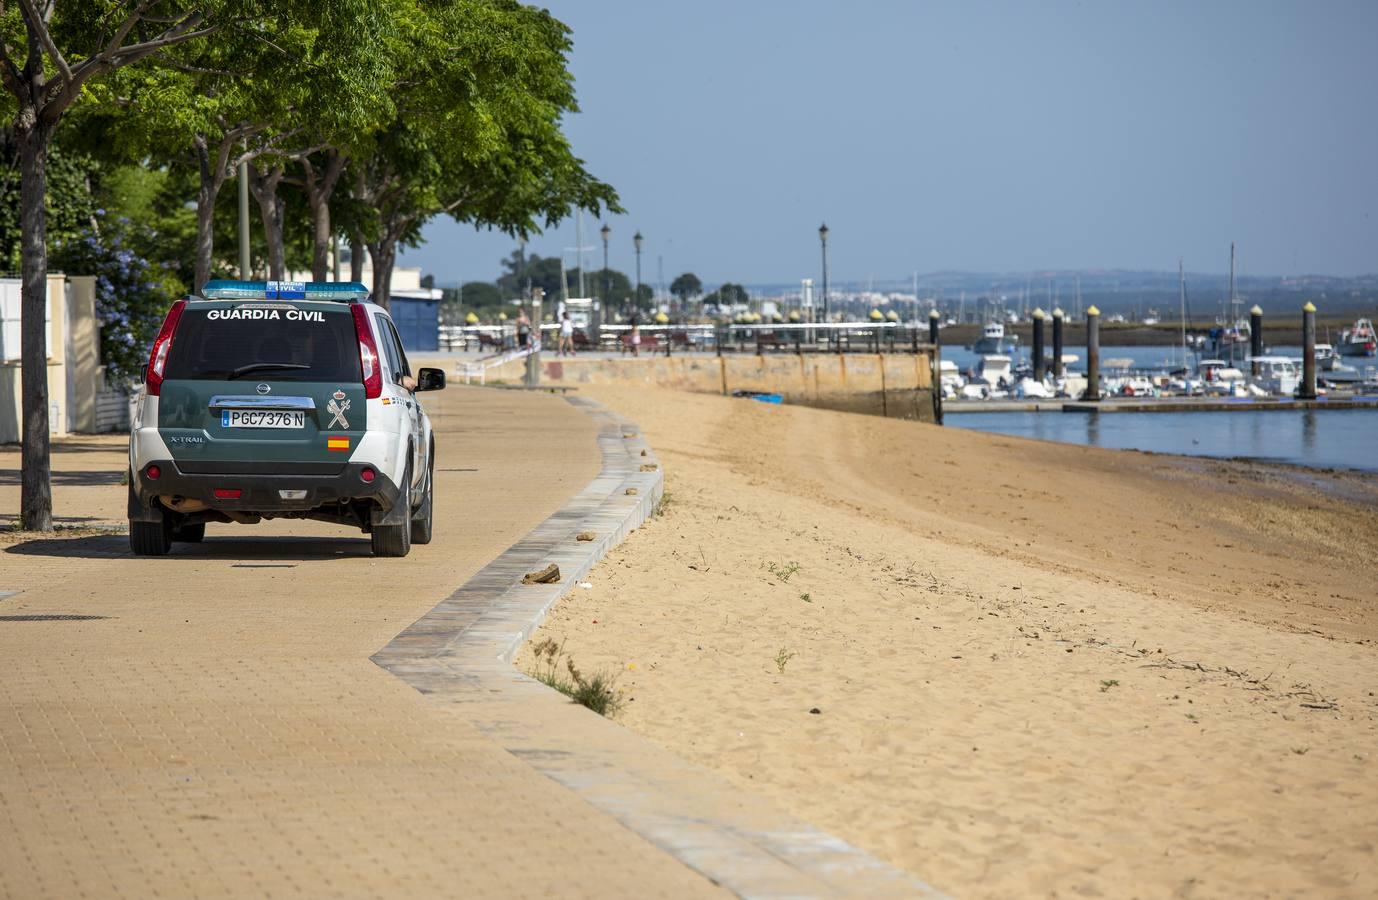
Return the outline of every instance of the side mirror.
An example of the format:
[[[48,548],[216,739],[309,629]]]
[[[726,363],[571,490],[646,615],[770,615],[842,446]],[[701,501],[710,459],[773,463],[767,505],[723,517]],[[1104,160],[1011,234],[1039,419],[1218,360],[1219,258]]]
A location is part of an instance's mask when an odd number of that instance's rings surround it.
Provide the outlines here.
[[[433,368],[419,368],[417,378],[417,391],[430,391],[443,389],[446,385],[446,377],[443,369]]]

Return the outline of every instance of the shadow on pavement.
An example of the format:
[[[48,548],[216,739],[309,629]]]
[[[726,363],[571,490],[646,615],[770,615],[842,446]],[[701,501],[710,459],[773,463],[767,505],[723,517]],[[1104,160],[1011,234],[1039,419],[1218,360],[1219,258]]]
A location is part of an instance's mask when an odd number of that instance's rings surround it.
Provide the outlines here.
[[[94,440],[68,440],[64,439],[52,441],[50,445],[51,451],[54,455],[70,453],[107,452],[123,453],[127,450],[128,442],[128,436],[124,435],[120,441],[113,440],[105,442]],[[5,443],[0,445],[0,452],[7,452],[20,453],[23,445],[16,443]]]
[[[251,563],[259,561],[300,562],[369,557],[373,553],[369,539],[352,538],[279,536],[268,538],[209,538],[199,544],[175,543],[168,557],[148,557],[170,561],[197,561],[214,560]],[[3,548],[4,553],[17,555],[68,558],[113,558],[131,555],[128,535],[115,534],[65,538],[38,538]]]
[[[61,486],[90,486],[117,485],[121,483],[124,473],[120,470],[70,471],[55,471],[51,472],[51,484]],[[0,469],[0,486],[12,486],[21,484],[21,472],[17,469]]]

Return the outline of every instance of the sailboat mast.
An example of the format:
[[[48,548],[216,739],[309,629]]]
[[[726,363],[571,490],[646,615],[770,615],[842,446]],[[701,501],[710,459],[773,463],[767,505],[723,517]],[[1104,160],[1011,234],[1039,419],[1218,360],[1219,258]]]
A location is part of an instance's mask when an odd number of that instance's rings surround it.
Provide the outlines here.
[[[1236,319],[1235,314],[1236,309],[1235,290],[1235,244],[1232,240],[1230,254],[1230,267],[1228,297],[1227,320],[1224,333],[1228,336],[1229,330],[1234,324]],[[1229,360],[1232,368],[1235,360],[1235,345],[1237,341],[1232,339],[1230,343],[1230,355]]]
[[[1179,256],[1179,316],[1182,342],[1183,362],[1184,369],[1188,366],[1187,357],[1187,348],[1185,302],[1184,262]]]

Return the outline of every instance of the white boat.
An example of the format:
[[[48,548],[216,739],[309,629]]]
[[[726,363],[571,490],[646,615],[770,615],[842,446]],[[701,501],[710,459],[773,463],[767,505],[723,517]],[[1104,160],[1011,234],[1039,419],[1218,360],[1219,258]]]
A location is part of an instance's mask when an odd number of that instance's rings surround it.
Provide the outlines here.
[[[988,354],[980,357],[972,374],[971,381],[985,384],[993,388],[1006,389],[1012,382],[1011,357],[999,354]]]
[[[1247,362],[1258,369],[1258,374],[1252,378],[1252,383],[1270,395],[1288,397],[1293,396],[1301,382],[1301,360],[1282,356],[1249,357]]]
[[[1044,383],[1026,377],[1019,380],[1013,395],[1018,399],[1051,399],[1055,396],[1053,391]]]
[[[998,354],[1013,353],[1018,349],[1019,339],[1017,335],[1006,336],[1004,325],[998,322],[992,322],[984,325],[982,335],[973,345],[972,350],[978,354]]]
[[[1371,320],[1364,318],[1359,318],[1354,326],[1343,331],[1336,351],[1342,356],[1363,357],[1372,357],[1378,354],[1378,335]]]

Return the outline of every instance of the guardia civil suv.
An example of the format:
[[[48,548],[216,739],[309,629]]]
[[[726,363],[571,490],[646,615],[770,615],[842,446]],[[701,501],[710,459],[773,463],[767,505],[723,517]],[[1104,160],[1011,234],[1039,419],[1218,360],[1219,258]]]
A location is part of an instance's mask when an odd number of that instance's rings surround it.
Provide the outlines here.
[[[200,294],[173,304],[154,343],[131,430],[128,508],[131,549],[138,555],[163,555],[178,541],[200,542],[208,522],[253,524],[271,518],[309,518],[357,527],[371,536],[374,555],[404,557],[413,543],[429,543],[432,531],[434,444],[430,423],[417,394],[445,387],[444,371],[425,367],[413,374],[389,313],[371,302],[363,284],[210,281]]]

